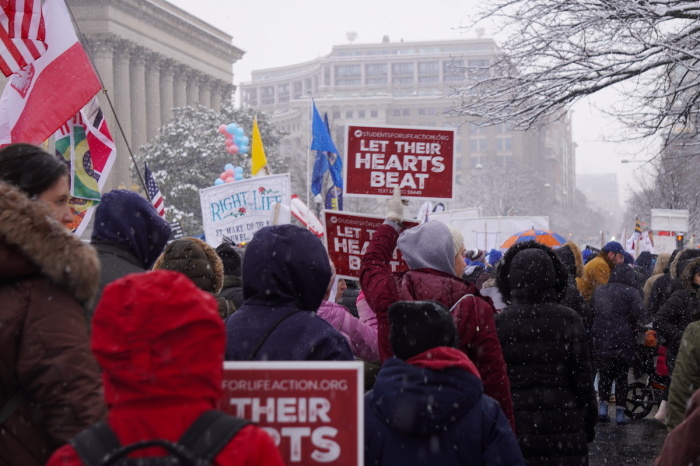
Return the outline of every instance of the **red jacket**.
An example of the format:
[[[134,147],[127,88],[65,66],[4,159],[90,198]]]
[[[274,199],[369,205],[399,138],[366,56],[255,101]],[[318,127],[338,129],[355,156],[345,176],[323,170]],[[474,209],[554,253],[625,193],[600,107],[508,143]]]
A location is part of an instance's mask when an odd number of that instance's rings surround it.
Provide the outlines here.
[[[93,319],[92,348],[102,368],[106,399],[109,407],[108,422],[123,446],[145,439],[164,439],[176,442],[200,414],[215,407],[222,396],[223,357],[225,341],[223,323],[218,314],[216,302],[212,296],[200,290],[184,275],[168,270],[129,275],[106,287]],[[271,437],[257,426],[247,425],[215,457],[215,465],[284,465]],[[48,465],[83,465],[72,446],[66,445],[53,454]],[[138,450],[132,456],[156,456],[165,454],[159,448]]]
[[[451,311],[457,327],[460,341],[460,349],[473,361],[482,377],[485,393],[498,401],[514,429],[514,417],[508,377],[499,340],[496,331],[493,306],[481,296],[476,287],[452,275],[431,269],[419,269],[401,273],[391,273],[390,263],[399,235],[391,225],[383,225],[378,228],[361,261],[360,276],[361,286],[370,306],[377,315],[379,351],[383,360],[393,355],[389,340],[389,325],[387,313],[389,306],[397,301],[429,300],[439,302]],[[455,303],[466,295],[473,295],[462,299],[453,310]]]

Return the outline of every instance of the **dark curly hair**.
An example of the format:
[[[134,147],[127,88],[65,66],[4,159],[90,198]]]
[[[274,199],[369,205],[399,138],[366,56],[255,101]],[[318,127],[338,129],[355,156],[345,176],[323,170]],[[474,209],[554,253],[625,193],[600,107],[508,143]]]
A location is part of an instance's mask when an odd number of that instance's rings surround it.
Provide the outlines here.
[[[40,147],[25,143],[15,143],[0,149],[0,180],[18,188],[31,198],[35,198],[48,189],[62,176],[67,176],[69,172],[68,167],[65,161],[44,151]]]

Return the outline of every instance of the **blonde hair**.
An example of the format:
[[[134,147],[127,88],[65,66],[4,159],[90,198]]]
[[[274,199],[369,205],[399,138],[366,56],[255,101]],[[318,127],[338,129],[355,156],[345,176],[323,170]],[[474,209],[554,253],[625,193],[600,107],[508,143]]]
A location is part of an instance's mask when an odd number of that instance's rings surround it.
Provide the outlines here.
[[[452,225],[447,225],[448,228],[452,236],[454,247],[455,249],[454,254],[455,258],[460,252],[463,247],[464,249],[464,239],[462,234],[456,229]]]

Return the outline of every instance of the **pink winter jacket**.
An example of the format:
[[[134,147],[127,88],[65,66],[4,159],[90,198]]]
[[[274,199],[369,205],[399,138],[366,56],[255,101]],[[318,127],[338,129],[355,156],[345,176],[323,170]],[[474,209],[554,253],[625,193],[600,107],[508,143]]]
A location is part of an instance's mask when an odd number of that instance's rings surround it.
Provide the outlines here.
[[[328,322],[337,330],[343,334],[348,341],[351,347],[354,356],[365,361],[379,361],[379,359],[376,321],[374,326],[355,317],[342,305],[324,300],[317,312],[318,315]]]

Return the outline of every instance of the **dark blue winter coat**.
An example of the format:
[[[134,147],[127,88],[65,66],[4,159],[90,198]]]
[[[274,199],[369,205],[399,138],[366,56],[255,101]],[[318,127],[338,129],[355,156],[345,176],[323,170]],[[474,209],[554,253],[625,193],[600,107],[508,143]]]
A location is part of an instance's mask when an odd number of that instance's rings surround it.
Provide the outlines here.
[[[291,225],[280,225],[263,228],[257,232],[247,247],[242,267],[244,304],[226,322],[227,345],[226,360],[248,360],[260,342],[265,340],[252,360],[352,360],[353,356],[347,340],[336,330],[316,313],[330,282],[331,272],[328,256],[320,240],[307,230]]]
[[[418,367],[397,358],[387,359],[377,377],[373,390],[365,394],[365,465],[524,465],[525,463],[507,419],[496,401],[483,393],[483,387],[479,378],[464,369],[455,367],[439,370]]]
[[[593,341],[592,351],[595,358],[632,360],[635,353],[635,331],[642,313],[643,301],[638,289],[636,288],[637,278],[633,269],[627,265],[618,265],[613,269],[608,283],[600,286],[595,290],[592,301],[595,312],[595,318],[591,333]]]

